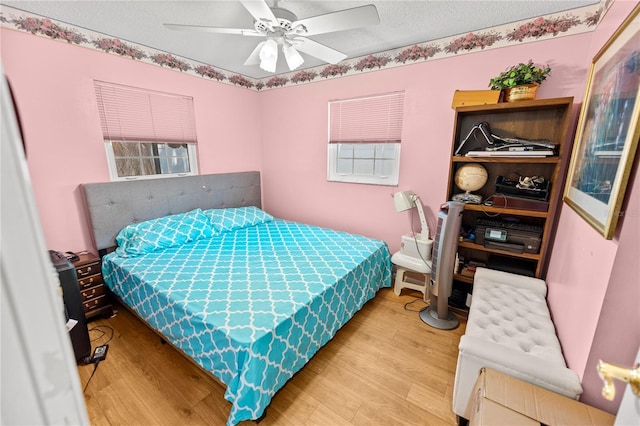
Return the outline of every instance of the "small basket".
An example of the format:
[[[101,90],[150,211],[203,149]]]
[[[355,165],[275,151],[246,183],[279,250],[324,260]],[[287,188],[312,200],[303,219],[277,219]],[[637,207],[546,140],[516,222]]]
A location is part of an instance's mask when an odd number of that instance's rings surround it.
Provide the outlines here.
[[[525,85],[520,85],[509,88],[504,89],[504,93],[506,102],[514,102],[526,100],[532,100],[536,98],[537,91],[539,86],[538,84],[527,84]]]

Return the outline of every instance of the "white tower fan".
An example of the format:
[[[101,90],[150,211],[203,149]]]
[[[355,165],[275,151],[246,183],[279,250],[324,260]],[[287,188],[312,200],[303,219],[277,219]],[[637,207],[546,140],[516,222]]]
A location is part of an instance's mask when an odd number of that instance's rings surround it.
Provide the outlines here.
[[[448,308],[448,299],[452,292],[453,277],[455,260],[464,204],[456,201],[449,201],[440,206],[436,234],[434,240],[432,259],[432,269],[430,281],[430,306],[421,311],[419,315],[423,322],[435,328],[447,330],[456,328],[459,324],[459,320]]]

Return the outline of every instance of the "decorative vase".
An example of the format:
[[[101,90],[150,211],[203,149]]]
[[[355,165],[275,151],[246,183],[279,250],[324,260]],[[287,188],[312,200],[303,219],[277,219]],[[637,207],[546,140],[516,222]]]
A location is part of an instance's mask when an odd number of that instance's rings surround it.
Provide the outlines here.
[[[532,100],[536,98],[536,95],[539,84],[528,84],[524,85],[520,85],[509,88],[504,89],[504,100],[507,102],[515,102],[525,100]]]

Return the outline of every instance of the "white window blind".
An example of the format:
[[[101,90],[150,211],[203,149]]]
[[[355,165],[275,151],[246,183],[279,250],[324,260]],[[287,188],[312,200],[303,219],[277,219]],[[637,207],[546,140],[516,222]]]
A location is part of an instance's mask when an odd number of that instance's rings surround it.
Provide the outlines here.
[[[158,141],[174,143],[197,143],[195,117],[192,97],[154,91],[99,81],[95,81],[94,85],[97,98],[104,140],[125,142],[148,141]]]
[[[329,102],[330,114],[330,143],[369,143],[373,142],[384,143],[397,143],[401,142],[404,104],[404,92],[396,92],[375,96],[333,101]]]
[[[394,186],[398,184],[400,153],[400,144],[402,137],[404,102],[404,91],[352,99],[329,101],[329,110],[328,181],[373,184]]]

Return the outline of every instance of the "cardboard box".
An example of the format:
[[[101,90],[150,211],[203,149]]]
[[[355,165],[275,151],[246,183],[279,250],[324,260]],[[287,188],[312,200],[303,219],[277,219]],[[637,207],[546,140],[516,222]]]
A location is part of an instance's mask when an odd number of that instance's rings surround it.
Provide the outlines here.
[[[491,425],[492,426],[540,426],[540,423],[522,414],[512,410],[491,400],[485,399],[482,404],[481,410],[473,416],[469,423],[469,426]]]
[[[499,102],[501,91],[497,90],[456,90],[454,93],[452,104],[452,109],[461,106],[481,105],[490,104],[496,104]]]
[[[615,419],[613,415],[564,396],[485,367],[481,372],[473,391],[466,412],[466,418],[470,420],[470,425],[613,425]]]

